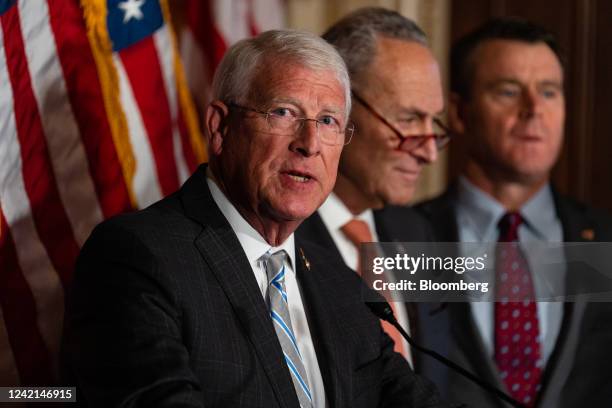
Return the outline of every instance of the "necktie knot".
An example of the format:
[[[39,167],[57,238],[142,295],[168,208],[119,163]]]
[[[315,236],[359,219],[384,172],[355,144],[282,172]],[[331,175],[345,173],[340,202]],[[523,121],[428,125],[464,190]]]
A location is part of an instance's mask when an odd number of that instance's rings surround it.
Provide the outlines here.
[[[346,237],[357,247],[359,247],[359,244],[366,242],[372,242],[373,238],[372,234],[368,225],[365,221],[357,219],[353,219],[341,227],[341,230]]]
[[[508,212],[502,216],[498,224],[499,232],[499,242],[513,242],[518,241],[518,229],[520,225],[525,221],[519,212]]]
[[[283,268],[286,257],[287,259],[287,254],[283,249],[272,254],[268,253],[264,255],[263,259],[266,265],[266,272],[269,285],[275,282],[279,283],[283,283],[285,278],[285,274],[283,272]]]

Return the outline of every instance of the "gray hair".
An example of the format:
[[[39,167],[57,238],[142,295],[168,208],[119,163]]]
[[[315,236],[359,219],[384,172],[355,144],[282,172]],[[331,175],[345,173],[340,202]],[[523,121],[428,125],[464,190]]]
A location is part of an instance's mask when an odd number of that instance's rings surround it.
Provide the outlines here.
[[[411,41],[428,46],[427,36],[415,22],[394,11],[379,7],[367,7],[356,10],[344,17],[331,27],[323,34],[323,38],[336,47],[346,64],[353,82],[357,79],[359,74],[367,68],[375,57],[377,49],[377,37],[380,36],[388,38]]]
[[[291,62],[303,65],[307,68],[317,71],[329,70],[335,73],[338,80],[345,90],[346,118],[350,110],[351,101],[349,76],[345,63],[334,47],[315,34],[297,30],[271,30],[262,33],[255,37],[241,40],[232,46],[226,53],[216,71],[213,79],[212,90],[213,99],[221,100],[225,102],[244,103],[250,91],[250,87],[258,70],[275,69],[275,63],[282,63]]]

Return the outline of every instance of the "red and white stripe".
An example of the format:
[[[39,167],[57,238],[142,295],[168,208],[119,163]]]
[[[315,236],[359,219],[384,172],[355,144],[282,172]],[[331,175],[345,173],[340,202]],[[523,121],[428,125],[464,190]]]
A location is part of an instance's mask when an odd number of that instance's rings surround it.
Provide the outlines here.
[[[186,15],[187,23],[181,32],[181,53],[190,89],[193,94],[201,114],[208,101],[210,92],[210,84],[214,71],[228,47],[240,40],[270,29],[281,28],[285,26],[285,11],[284,0],[186,0]]]
[[[145,206],[158,200],[163,196],[159,185],[157,181],[157,170],[152,149],[149,143],[144,123],[130,84],[127,74],[118,56],[115,54],[114,59],[118,74],[121,103],[125,110],[128,127],[130,140],[137,164],[135,171],[133,182],[134,193],[137,201],[141,206]]]
[[[54,249],[52,224],[55,216],[67,218],[58,206],[59,196],[50,177],[51,172],[40,118],[30,80],[20,27],[19,9],[14,7],[3,15],[0,20],[2,26],[1,43],[5,52],[0,55],[0,76],[3,102],[0,106],[0,121],[3,127],[0,139],[0,206],[1,214],[0,269],[3,273],[0,289],[0,301],[14,360],[26,374],[21,376],[20,383],[31,383],[27,375],[33,371],[31,355],[40,357],[36,364],[40,369],[36,378],[52,380],[56,365],[47,357],[50,350],[57,350],[63,313],[63,295],[59,269],[67,266],[65,255],[58,253],[52,258],[49,253]],[[32,203],[40,204],[48,199],[51,206],[49,215],[34,209]],[[69,225],[57,233],[62,236],[69,230],[68,248],[76,247]],[[4,349],[3,354],[8,355],[9,351]]]
[[[57,377],[59,348],[63,318],[65,288],[70,283],[78,251],[96,224],[117,213],[133,208],[107,115],[104,95],[78,0],[21,0],[0,16],[0,385],[53,385]],[[131,181],[138,206],[145,206],[176,190],[198,164],[189,137],[178,96],[171,38],[165,25],[153,35],[113,56],[119,80],[120,100],[128,125],[130,145],[136,160],[135,176]]]
[[[92,229],[103,219],[92,179],[89,174],[88,163],[78,127],[70,104],[64,103],[69,99],[62,69],[57,54],[54,38],[50,24],[47,3],[42,1],[19,0],[22,34],[27,40],[24,44],[32,83],[32,87],[40,115],[46,142],[49,150],[49,156],[55,175],[62,205],[65,209],[78,245],[82,246]],[[79,189],[74,189],[73,185],[78,185]]]

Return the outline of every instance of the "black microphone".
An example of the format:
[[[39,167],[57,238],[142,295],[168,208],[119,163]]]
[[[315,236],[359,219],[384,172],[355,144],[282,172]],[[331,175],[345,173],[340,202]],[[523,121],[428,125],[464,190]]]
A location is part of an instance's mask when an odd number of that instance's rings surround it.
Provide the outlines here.
[[[391,306],[385,301],[379,301],[375,302],[365,302],[370,309],[378,318],[386,321],[393,325],[413,348],[432,357],[438,361],[462,375],[490,393],[494,394],[511,405],[518,408],[526,408],[526,406],[520,403],[499,389],[483,380],[478,377],[457,364],[434,351],[418,345],[407,333],[399,323],[395,317]]]

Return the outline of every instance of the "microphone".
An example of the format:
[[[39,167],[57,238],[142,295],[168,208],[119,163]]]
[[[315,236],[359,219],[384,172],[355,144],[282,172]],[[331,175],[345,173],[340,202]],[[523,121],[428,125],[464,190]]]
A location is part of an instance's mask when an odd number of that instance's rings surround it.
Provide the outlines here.
[[[378,318],[386,321],[393,325],[413,348],[432,357],[443,364],[452,369],[473,382],[485,390],[497,396],[514,407],[521,408],[526,408],[526,406],[520,403],[499,389],[483,380],[447,358],[434,351],[421,346],[412,339],[398,322],[393,313],[391,306],[385,301],[379,301],[375,302],[365,302],[370,309]]]

